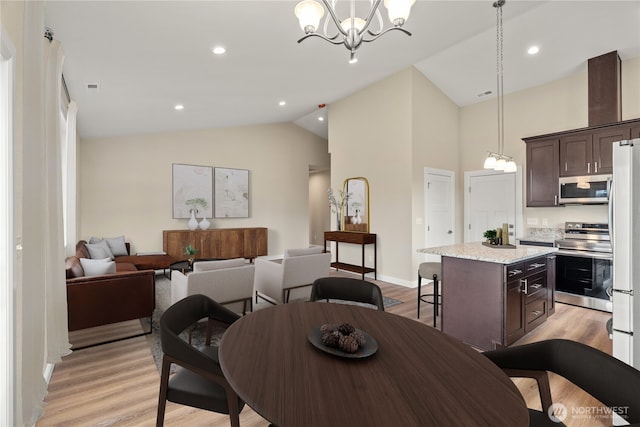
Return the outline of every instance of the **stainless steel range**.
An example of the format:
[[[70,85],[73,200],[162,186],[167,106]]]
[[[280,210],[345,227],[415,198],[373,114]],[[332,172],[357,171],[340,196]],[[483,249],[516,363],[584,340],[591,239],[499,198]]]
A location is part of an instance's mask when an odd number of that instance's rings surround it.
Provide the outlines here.
[[[556,301],[604,311],[612,312],[611,296],[612,292],[612,269],[613,255],[608,225],[604,223],[591,223],[565,222],[565,239],[555,241],[558,248],[556,266]]]

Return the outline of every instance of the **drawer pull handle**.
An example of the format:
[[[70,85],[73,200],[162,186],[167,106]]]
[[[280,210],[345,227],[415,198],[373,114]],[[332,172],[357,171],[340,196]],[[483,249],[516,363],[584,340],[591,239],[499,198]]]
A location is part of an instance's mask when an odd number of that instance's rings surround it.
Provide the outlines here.
[[[526,296],[528,293],[528,284],[527,279],[521,279],[522,289],[521,287],[521,292],[523,292]]]
[[[508,275],[510,276],[508,277],[512,277],[514,276],[522,273],[522,270],[516,269],[509,271]]]
[[[532,271],[531,270],[546,266],[546,264],[534,263],[535,264],[531,264],[528,270],[528,271]]]
[[[535,311],[534,311],[531,313],[535,316],[538,316],[542,314],[544,312],[537,310]]]
[[[532,288],[537,290],[538,289],[542,287],[542,284],[534,284],[530,286]]]

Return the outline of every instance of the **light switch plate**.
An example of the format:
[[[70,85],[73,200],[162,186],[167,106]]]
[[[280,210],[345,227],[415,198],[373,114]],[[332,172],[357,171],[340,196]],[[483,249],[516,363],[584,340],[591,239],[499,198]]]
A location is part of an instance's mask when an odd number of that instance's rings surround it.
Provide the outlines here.
[[[538,225],[539,221],[538,222],[538,218],[527,218],[527,225]]]

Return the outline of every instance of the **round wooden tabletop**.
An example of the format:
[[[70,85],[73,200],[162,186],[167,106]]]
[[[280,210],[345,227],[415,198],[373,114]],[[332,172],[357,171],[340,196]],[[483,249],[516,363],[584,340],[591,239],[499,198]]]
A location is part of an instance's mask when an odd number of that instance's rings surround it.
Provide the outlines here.
[[[428,326],[404,317],[372,309],[344,304],[300,302],[280,305],[254,312],[234,322],[224,335],[219,348],[220,363],[227,380],[242,399],[259,414],[279,427],[296,426],[398,426],[445,425],[528,426],[528,412],[523,398],[511,380],[495,365],[474,349]],[[313,346],[308,339],[310,331],[324,323],[339,323],[348,322],[375,338],[379,346],[375,355],[360,359],[348,359],[326,353]]]

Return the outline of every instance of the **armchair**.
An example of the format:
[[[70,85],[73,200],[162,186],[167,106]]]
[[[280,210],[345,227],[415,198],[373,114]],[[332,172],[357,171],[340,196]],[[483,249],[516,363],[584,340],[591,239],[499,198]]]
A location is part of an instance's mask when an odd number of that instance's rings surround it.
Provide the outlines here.
[[[181,271],[172,270],[171,281],[171,303],[174,304],[190,295],[201,294],[210,298],[234,312],[245,314],[252,309],[252,302],[255,266],[246,264],[243,258],[231,260],[199,262],[194,263],[194,271],[185,275]]]
[[[306,290],[294,291],[304,287],[310,287],[316,279],[329,276],[330,270],[331,254],[322,252],[324,248],[318,247],[301,249],[293,249],[287,250],[281,262],[259,258],[255,259],[255,278],[254,283],[256,302],[261,298],[273,304],[285,303],[289,301],[292,291],[296,293],[297,298],[310,298],[310,289]]]

